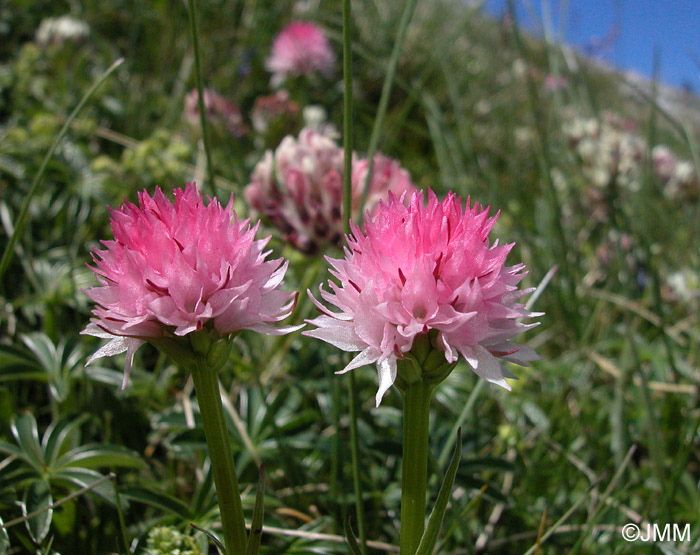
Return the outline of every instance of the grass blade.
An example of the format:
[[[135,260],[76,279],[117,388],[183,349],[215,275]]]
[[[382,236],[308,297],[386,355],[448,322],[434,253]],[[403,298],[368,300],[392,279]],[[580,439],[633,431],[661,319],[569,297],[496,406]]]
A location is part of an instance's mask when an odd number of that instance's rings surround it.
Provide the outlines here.
[[[198,105],[202,138],[206,155],[209,178],[213,196],[216,196],[216,191],[215,176],[209,143],[204,100],[204,92],[201,71],[201,59],[199,45],[199,36],[195,0],[188,0],[188,12],[190,28],[193,44],[194,55],[195,73],[198,95]]]
[[[350,220],[352,216],[352,187],[351,180],[353,140],[353,113],[352,80],[351,18],[351,5],[350,0],[343,0],[342,8],[343,22],[343,71],[344,93],[343,127],[344,149],[343,196],[343,213],[344,229],[346,234],[350,234]],[[350,419],[352,465],[355,499],[356,511],[362,554],[366,554],[366,536],[359,475],[360,470],[358,455],[359,447],[356,406],[357,390],[354,373],[351,373],[348,384],[351,410]]]
[[[132,552],[130,548],[122,504],[119,492],[115,474],[111,473],[106,477],[110,478],[114,491],[116,508],[118,516],[122,541],[123,543],[125,552],[131,555]]]
[[[449,451],[459,440],[461,432],[461,428],[468,417],[471,413],[477,399],[487,382],[482,379],[477,379],[476,384],[473,389],[459,416],[444,445],[438,459],[438,466],[442,467],[446,464]]]
[[[264,504],[265,480],[265,474],[264,465],[260,465],[259,470],[259,478],[250,531],[247,545],[245,555],[258,555],[260,548],[263,526]]]
[[[345,520],[344,529],[348,547],[352,555],[362,555],[360,548],[357,542],[357,539],[350,523],[350,517],[348,516]]]
[[[367,156],[368,162],[368,167],[359,208],[359,222],[362,223],[364,207],[368,194],[371,181],[374,163],[374,156],[378,147],[379,135],[387,111],[389,98],[392,90],[400,53],[402,48],[407,28],[415,10],[417,0],[409,0],[405,5],[402,13],[396,38],[388,66],[380,98],[376,116],[374,120],[369,145]]]
[[[443,522],[448,502],[450,498],[454,482],[461,457],[462,441],[461,427],[457,433],[457,439],[452,459],[446,473],[437,498],[429,519],[427,527],[419,545],[416,555],[431,555],[434,551]]]
[[[216,546],[220,554],[227,555],[226,549],[223,544],[217,536],[212,532],[198,526],[193,523],[190,523],[190,526],[194,529],[203,533],[208,536],[208,537]]]

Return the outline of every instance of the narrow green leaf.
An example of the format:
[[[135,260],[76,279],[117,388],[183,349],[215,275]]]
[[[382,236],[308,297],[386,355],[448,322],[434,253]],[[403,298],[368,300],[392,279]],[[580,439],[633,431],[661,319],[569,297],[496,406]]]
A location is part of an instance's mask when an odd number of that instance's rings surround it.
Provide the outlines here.
[[[26,462],[28,462],[25,455],[23,451],[19,446],[7,443],[0,442],[0,454],[4,454],[9,456],[13,456],[21,459]]]
[[[53,501],[49,484],[43,480],[36,480],[25,492],[24,499],[21,504],[22,515],[26,516],[36,511],[41,511],[40,513],[26,520],[26,526],[29,533],[34,542],[38,544],[44,540],[49,532],[53,514],[53,509],[51,508]]]
[[[212,532],[198,526],[191,522],[190,526],[195,529],[203,533],[208,536],[211,541],[215,544],[220,554],[227,554],[226,550],[223,544],[219,538]]]
[[[121,387],[123,380],[123,373],[124,372],[98,366],[92,366],[92,365],[85,368],[85,375],[91,380],[103,384],[115,387]]]
[[[31,413],[23,413],[15,418],[11,425],[12,433],[22,450],[24,455],[36,470],[41,473],[45,467],[45,463],[42,450],[40,445],[37,424],[33,414]]]
[[[49,379],[49,375],[38,362],[32,353],[23,348],[10,345],[0,345],[0,382],[31,381],[47,382]]]
[[[180,500],[165,493],[153,490],[143,487],[128,487],[124,488],[120,488],[120,495],[128,499],[148,505],[178,516],[184,520],[191,520],[193,516],[189,507]]]
[[[4,369],[18,367],[32,367],[36,368],[37,362],[25,349],[11,345],[0,345],[0,369],[4,375]]]
[[[56,460],[63,452],[67,451],[70,445],[68,440],[79,432],[79,428],[89,417],[84,414],[76,418],[65,417],[53,422],[43,434],[41,446],[44,454],[46,464],[51,467]]]
[[[245,555],[258,555],[260,548],[263,526],[264,504],[265,478],[265,471],[262,464],[259,469],[259,478],[251,525],[250,533],[246,549]]]
[[[94,470],[83,468],[65,468],[53,473],[51,477],[52,483],[65,483],[84,488],[91,488],[89,492],[93,493],[114,506],[116,502],[113,489],[109,482],[104,481],[105,476]],[[102,480],[102,482],[96,485],[95,484]]]
[[[195,514],[200,515],[206,512],[211,507],[217,504],[214,495],[214,491],[213,476],[209,459],[207,458],[202,468],[203,480],[199,483],[195,492],[192,505]]]
[[[113,488],[120,527],[121,537],[124,550],[130,555],[132,554],[125,521],[123,508],[127,507],[129,502],[123,502],[120,495],[115,474],[110,472],[109,476],[111,484]]]
[[[2,473],[0,473],[0,491],[8,492],[13,490],[17,491],[22,490],[37,478],[36,472],[26,464],[26,460],[18,458],[10,462],[8,466],[3,467]]]
[[[58,363],[57,350],[55,345],[47,335],[41,332],[33,332],[35,333],[23,334],[21,338],[27,348],[31,350],[41,366],[53,377],[56,376]]]
[[[345,535],[348,546],[352,555],[361,555],[361,551],[355,535],[350,522],[350,515],[345,519],[344,528]]]
[[[419,545],[416,555],[432,555],[436,545],[450,496],[461,457],[462,437],[461,438],[461,427],[458,431],[457,440],[451,462],[447,470],[435,504],[430,516],[426,530]]]
[[[95,444],[87,444],[78,447],[66,453],[56,461],[56,468],[76,467],[83,468],[117,467],[132,468],[141,468],[145,464],[138,454],[129,449],[117,445]]]

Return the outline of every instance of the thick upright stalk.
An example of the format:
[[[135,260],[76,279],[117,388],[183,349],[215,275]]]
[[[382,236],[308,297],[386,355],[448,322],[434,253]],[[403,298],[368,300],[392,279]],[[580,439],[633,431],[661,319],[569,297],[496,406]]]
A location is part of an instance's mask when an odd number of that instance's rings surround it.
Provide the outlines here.
[[[424,531],[426,512],[427,468],[429,437],[429,413],[432,387],[427,385],[421,379],[407,385],[404,396],[402,481],[400,549],[401,555],[413,555],[417,549]]]
[[[192,368],[192,375],[203,425],[213,473],[221,516],[226,550],[228,555],[236,555],[245,553],[247,541],[247,537],[236,472],[232,454],[230,441],[225,421],[220,395],[217,372],[199,363]]]

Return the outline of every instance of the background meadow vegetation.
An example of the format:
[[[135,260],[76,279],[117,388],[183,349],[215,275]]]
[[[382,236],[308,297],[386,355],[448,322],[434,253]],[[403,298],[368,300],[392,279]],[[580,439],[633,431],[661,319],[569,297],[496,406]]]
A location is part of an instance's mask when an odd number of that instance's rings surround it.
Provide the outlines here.
[[[501,553],[582,554],[695,553],[700,550],[700,325],[700,209],[697,178],[698,102],[688,97],[683,107],[667,102],[662,89],[635,84],[560,47],[519,33],[513,19],[490,20],[475,5],[453,0],[418,1],[403,44],[378,141],[379,149],[409,170],[415,184],[443,195],[450,189],[501,212],[494,236],[517,244],[509,261],[527,263],[529,287],[544,281],[533,306],[546,314],[525,339],[543,358],[531,368],[510,368],[520,378],[509,392],[483,384],[463,362],[437,391],[431,422],[431,472],[441,475],[461,424],[463,431],[462,459],[443,530],[440,554]],[[0,552],[65,553],[200,553],[214,552],[191,524],[216,530],[217,510],[196,403],[188,376],[149,346],[138,352],[130,386],[121,391],[122,358],[83,366],[99,342],[79,334],[89,320],[90,302],[80,290],[95,282],[86,264],[99,240],[111,237],[108,208],[158,185],[168,192],[196,178],[210,192],[197,131],[183,119],[184,97],[195,83],[186,5],[172,2],[11,0],[0,7],[0,242],[3,252],[46,153],[69,114],[101,74],[119,57],[126,59],[94,93],[62,139],[29,206],[28,223],[0,285],[0,516]],[[343,363],[338,350],[298,334],[277,338],[243,332],[221,377],[246,514],[250,520],[260,462],[267,472],[264,554],[347,553],[342,528],[347,517],[356,525],[350,451],[347,378],[332,375]],[[250,214],[241,193],[263,152],[303,126],[302,107],[319,104],[337,129],[342,129],[342,74],[340,62],[331,78],[299,79],[284,85],[299,108],[260,134],[250,118],[256,98],[273,93],[264,63],[275,35],[291,20],[312,20],[324,29],[340,61],[340,2],[251,0],[198,2],[204,83],[240,107],[246,131],[237,137],[215,128],[210,140],[220,199],[235,193],[238,214]],[[368,368],[357,372],[360,476],[368,553],[388,553],[398,539],[401,399],[395,390],[375,409],[376,372]],[[353,1],[355,151],[366,156],[404,3]],[[309,259],[289,248],[263,223],[275,253],[291,259],[287,288],[314,290],[328,276],[324,259]],[[691,524],[690,542],[628,543],[619,532],[627,522]],[[36,34],[43,19],[68,14],[85,23],[84,32],[68,40],[44,40]],[[292,319],[299,321],[313,312],[304,292]],[[22,521],[21,516],[77,493],[59,506]]]

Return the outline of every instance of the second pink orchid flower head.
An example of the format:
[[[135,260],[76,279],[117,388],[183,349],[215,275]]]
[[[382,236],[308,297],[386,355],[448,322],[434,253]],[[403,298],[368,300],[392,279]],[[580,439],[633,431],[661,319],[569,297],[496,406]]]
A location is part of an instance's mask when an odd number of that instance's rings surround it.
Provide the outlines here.
[[[305,127],[297,138],[286,136],[275,151],[267,151],[263,159],[257,164],[245,193],[246,199],[253,208],[281,231],[285,240],[305,254],[314,254],[332,245],[340,246],[343,234],[342,208],[343,190],[343,149],[339,147],[332,136]],[[398,195],[414,189],[408,172],[402,168],[398,162],[382,155],[376,154],[365,207],[371,213],[390,190]],[[369,165],[368,160],[353,157],[351,179],[353,216],[357,218]]]
[[[359,353],[340,373],[376,363],[379,377],[379,387],[376,397],[377,406],[397,377],[397,360],[408,355],[419,338],[430,338],[432,349],[442,351],[446,363],[454,363],[461,355],[477,375],[509,390],[499,358],[523,365],[539,358],[531,348],[510,342],[514,336],[536,325],[523,323],[519,320],[540,315],[526,309],[517,300],[533,290],[519,290],[517,286],[526,274],[524,265],[505,266],[505,260],[514,245],[489,244],[488,235],[497,220],[476,204],[462,208],[462,200],[451,192],[441,203],[432,191],[428,191],[428,203],[424,204],[422,192],[412,192],[407,207],[403,200],[390,193],[388,201],[381,203],[373,219],[367,222],[363,231],[353,224],[344,259],[328,259],[332,267],[331,273],[339,282],[328,281],[331,291],[321,290],[321,298],[338,310],[330,310],[311,296],[322,315],[307,322],[317,327],[302,334],[323,340],[343,350]]]
[[[134,351],[145,342],[179,341],[185,336],[204,330],[213,340],[246,329],[272,335],[288,333],[299,328],[274,326],[290,314],[296,299],[295,293],[280,290],[288,264],[281,259],[265,260],[270,253],[264,249],[270,238],[255,239],[258,225],[251,227],[248,220],[239,221],[233,209],[233,197],[225,208],[214,198],[207,204],[192,182],[183,189],[174,190],[175,203],[171,202],[158,187],[152,198],[146,191],[139,193],[139,205],[126,202],[117,209],[110,209],[114,240],[103,241],[104,249],[96,249],[93,255],[99,285],[85,292],[96,303],[90,323],[82,333],[108,339],[108,343],[90,357],[88,364],[97,358],[127,352],[124,386],[128,383]]]

